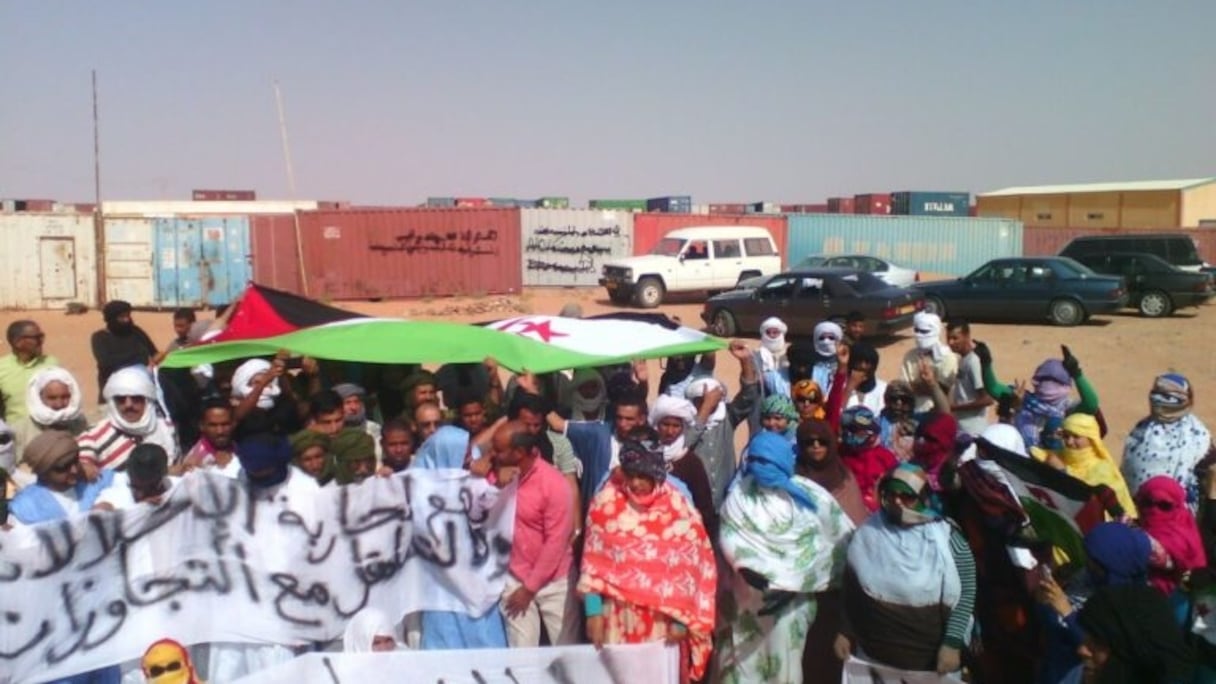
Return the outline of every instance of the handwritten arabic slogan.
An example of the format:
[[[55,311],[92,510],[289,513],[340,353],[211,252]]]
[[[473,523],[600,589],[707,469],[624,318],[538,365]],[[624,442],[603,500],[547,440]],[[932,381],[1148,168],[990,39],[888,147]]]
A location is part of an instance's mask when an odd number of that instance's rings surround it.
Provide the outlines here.
[[[483,615],[500,597],[506,572],[514,514],[514,488],[500,490],[460,470],[407,471],[390,478],[373,478],[358,485],[291,492],[291,500],[252,497],[240,482],[203,472],[186,475],[163,505],[89,515],[0,533],[0,681],[43,681],[135,658],[152,642],[166,636],[185,643],[236,642],[293,644],[337,638],[350,617],[367,605],[376,605],[392,616],[433,609]]]
[[[602,264],[608,260],[630,256],[632,252],[632,225],[629,215],[621,217],[614,213],[607,213],[602,219],[600,214],[591,212],[574,223],[558,223],[546,218],[545,210],[524,210],[521,214],[524,228],[523,239],[524,285],[597,286]],[[556,212],[563,215],[575,212]]]
[[[311,653],[250,675],[232,684],[296,684],[300,682],[323,684],[357,684],[396,681],[418,684],[675,684],[679,681],[679,648],[655,642],[646,644],[606,646],[600,651],[589,645],[510,649],[480,649],[471,657],[468,651],[403,651],[363,654]]]

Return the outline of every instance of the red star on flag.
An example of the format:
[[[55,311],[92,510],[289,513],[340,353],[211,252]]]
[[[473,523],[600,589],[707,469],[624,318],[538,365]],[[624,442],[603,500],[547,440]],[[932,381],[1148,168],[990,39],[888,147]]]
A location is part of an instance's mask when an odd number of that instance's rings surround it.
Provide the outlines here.
[[[569,334],[556,331],[551,328],[552,321],[548,320],[535,321],[523,318],[508,321],[499,326],[499,330],[523,336],[532,335],[549,344],[553,338],[570,336]]]

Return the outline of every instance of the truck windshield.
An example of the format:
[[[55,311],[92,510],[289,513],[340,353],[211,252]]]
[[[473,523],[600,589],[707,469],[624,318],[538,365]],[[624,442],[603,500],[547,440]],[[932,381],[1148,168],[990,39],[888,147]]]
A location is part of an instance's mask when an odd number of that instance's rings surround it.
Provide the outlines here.
[[[649,254],[670,257],[674,257],[678,255],[686,240],[675,238],[663,238],[658,243]]]

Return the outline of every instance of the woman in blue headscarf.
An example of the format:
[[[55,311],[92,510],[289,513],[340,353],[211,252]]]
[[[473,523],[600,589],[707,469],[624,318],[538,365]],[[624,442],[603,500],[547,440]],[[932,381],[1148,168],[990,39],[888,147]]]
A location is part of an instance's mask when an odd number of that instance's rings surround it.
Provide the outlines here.
[[[723,683],[760,682],[803,682],[802,657],[806,636],[817,612],[814,594],[837,587],[852,523],[829,491],[810,480],[795,474],[795,451],[783,434],[763,431],[748,444],[746,464],[726,496],[720,512],[722,553],[734,570],[731,595],[736,605],[723,605],[723,619],[731,625],[730,633],[716,646]]]
[[[1037,367],[1031,379],[1031,388],[1023,393],[1013,415],[1013,424],[1019,430],[1028,449],[1040,445],[1040,437],[1049,420],[1064,418],[1073,413],[1084,413],[1096,416],[1101,424],[1098,397],[1093,387],[1082,373],[1078,360],[1066,346],[1062,346],[1063,358],[1046,360]],[[993,367],[991,351],[983,342],[976,342],[976,353],[981,362],[985,390],[997,402],[1017,397],[1017,389],[998,380]],[[1074,386],[1080,399],[1073,401],[1071,394]]]
[[[421,612],[421,648],[426,650],[489,648],[504,648],[508,646],[503,619],[499,607],[497,603],[485,614],[477,618],[461,612],[425,611]],[[456,426],[442,426],[421,445],[410,468],[420,469],[460,469],[465,466],[466,456],[469,461],[478,460],[479,454],[478,449],[470,444],[470,433]]]

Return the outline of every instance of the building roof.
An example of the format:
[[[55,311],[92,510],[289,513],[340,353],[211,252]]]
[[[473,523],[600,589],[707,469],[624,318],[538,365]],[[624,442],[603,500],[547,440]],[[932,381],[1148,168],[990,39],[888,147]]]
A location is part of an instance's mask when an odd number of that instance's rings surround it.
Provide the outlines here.
[[[1123,182],[1011,187],[977,195],[983,197],[1079,193],[1183,190],[1216,182],[1216,178],[1198,178],[1192,179]]]

